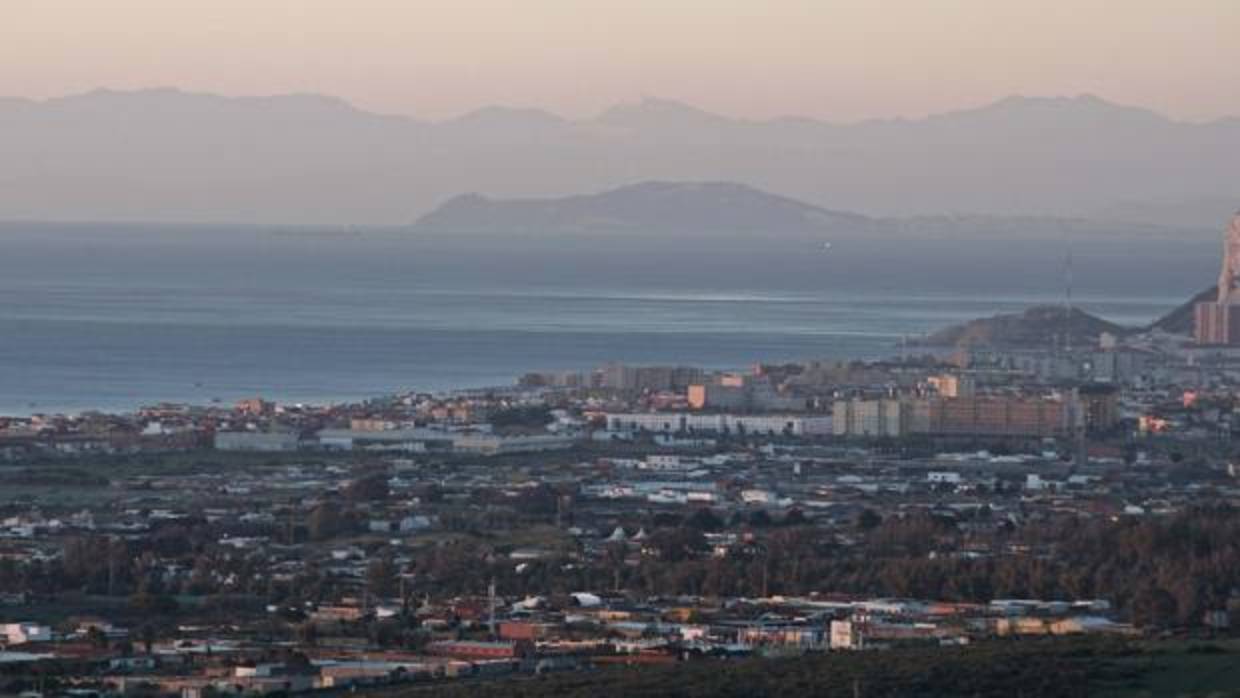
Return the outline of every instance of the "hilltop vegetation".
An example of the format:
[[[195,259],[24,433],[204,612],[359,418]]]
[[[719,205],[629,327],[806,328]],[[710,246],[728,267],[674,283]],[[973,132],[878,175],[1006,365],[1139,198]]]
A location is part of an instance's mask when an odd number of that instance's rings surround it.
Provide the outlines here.
[[[1054,343],[1062,345],[1067,338],[1075,346],[1095,345],[1103,332],[1120,335],[1131,330],[1074,307],[1071,312],[1061,306],[1036,306],[1021,313],[1005,314],[974,320],[937,331],[926,338],[923,343],[933,346],[966,346],[971,345],[1044,347]]]
[[[1172,310],[1145,326],[1135,327],[1119,325],[1077,308],[1072,309],[1070,321],[1067,309],[1062,306],[1036,306],[1021,313],[1001,314],[947,327],[933,333],[921,341],[928,346],[967,346],[972,345],[1038,347],[1046,347],[1055,344],[1062,345],[1066,337],[1070,337],[1070,343],[1075,346],[1094,346],[1103,332],[1118,336],[1155,331],[1176,335],[1189,335],[1193,332],[1194,307],[1197,303],[1215,300],[1217,290],[1211,285]]]
[[[1194,307],[1197,303],[1216,300],[1218,290],[1213,285],[1197,294],[1187,301],[1153,322],[1144,329],[1149,330],[1157,330],[1172,334],[1191,334],[1193,330],[1194,316]]]

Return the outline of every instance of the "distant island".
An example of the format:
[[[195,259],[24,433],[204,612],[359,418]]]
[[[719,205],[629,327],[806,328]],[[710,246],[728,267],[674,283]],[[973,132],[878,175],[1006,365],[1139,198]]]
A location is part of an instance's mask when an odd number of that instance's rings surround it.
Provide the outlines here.
[[[553,239],[628,239],[657,237],[661,240],[692,238],[704,241],[712,239],[744,239],[752,243],[810,240],[822,245],[834,239],[865,238],[945,240],[1002,239],[1064,240],[1115,239],[1118,235],[1154,238],[1184,237],[1181,231],[1157,225],[1123,225],[1086,219],[1042,216],[1002,216],[969,214],[875,217],[849,211],[825,208],[734,181],[674,181],[648,180],[602,191],[559,197],[501,198],[473,192],[454,196],[412,222],[412,234],[427,238],[460,238],[519,239],[533,243]]]
[[[414,231],[429,233],[542,234],[696,232],[711,234],[734,232],[794,233],[836,232],[861,233],[891,228],[886,223],[858,214],[829,210],[732,182],[678,182],[648,181],[597,193],[557,198],[499,199],[472,193],[455,197],[415,221]]]

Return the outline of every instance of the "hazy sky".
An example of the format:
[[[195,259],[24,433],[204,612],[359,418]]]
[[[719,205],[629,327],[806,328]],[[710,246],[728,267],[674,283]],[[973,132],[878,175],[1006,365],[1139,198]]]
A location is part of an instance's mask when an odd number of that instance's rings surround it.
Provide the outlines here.
[[[587,115],[611,104],[650,95],[680,99],[717,112],[754,117],[795,114],[834,119],[923,114],[984,103],[1011,94],[1058,95],[1088,92],[1192,120],[1240,113],[1240,0],[0,0],[0,95],[43,98],[104,87],[123,89],[166,86],[228,94],[268,94],[301,91],[339,95],[366,109],[441,118],[489,104],[542,107],[570,116]]]

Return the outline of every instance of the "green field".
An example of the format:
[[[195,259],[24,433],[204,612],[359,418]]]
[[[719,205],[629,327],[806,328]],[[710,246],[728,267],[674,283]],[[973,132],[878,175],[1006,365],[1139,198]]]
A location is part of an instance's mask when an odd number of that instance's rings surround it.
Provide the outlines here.
[[[1150,643],[1142,654],[1117,661],[1117,666],[1137,672],[1139,676],[1133,682],[1109,688],[1098,693],[1101,698],[1136,698],[1240,696],[1240,640],[1227,641]]]

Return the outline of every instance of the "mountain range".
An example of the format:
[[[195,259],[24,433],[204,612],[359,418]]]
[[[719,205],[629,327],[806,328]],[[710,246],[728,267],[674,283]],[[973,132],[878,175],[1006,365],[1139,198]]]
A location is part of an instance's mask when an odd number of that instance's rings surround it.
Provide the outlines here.
[[[801,118],[752,121],[712,114],[674,101],[651,99],[616,106],[588,119],[567,119],[541,110],[491,107],[439,123],[367,112],[336,98],[314,95],[233,97],[155,89],[131,92],[101,91],[41,101],[0,97],[0,219],[233,221],[257,223],[406,224],[465,191],[501,198],[550,198],[615,188],[643,181],[730,181],[780,194],[828,211],[853,210],[874,217],[968,214],[1079,217],[1214,228],[1238,198],[1233,155],[1240,150],[1240,118],[1192,124],[1092,97],[1011,97],[986,106],[917,119],[876,120],[844,124]]]

